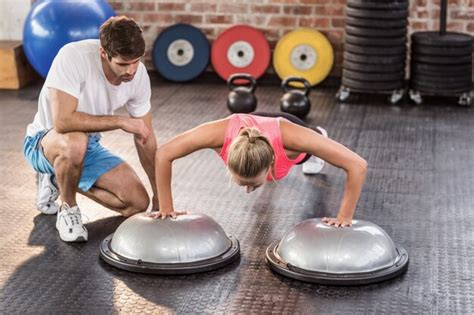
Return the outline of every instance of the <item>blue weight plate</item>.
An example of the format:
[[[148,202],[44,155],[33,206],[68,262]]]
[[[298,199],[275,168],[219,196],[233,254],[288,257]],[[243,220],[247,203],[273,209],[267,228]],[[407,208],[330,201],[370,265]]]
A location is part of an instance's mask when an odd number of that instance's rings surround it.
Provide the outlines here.
[[[193,26],[188,24],[175,24],[162,31],[154,42],[152,53],[153,62],[156,70],[165,78],[171,81],[178,82],[190,81],[200,75],[206,68],[209,63],[210,55],[210,50],[209,43],[206,37],[200,30]]]

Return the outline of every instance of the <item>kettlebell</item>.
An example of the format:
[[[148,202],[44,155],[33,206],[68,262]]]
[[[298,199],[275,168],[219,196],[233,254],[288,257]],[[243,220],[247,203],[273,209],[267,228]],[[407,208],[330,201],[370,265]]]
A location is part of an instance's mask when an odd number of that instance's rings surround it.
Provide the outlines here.
[[[257,105],[257,99],[254,94],[256,87],[256,80],[251,75],[243,73],[238,73],[230,76],[227,81],[227,84],[231,92],[229,93],[227,101],[227,106],[229,110],[233,113],[248,113],[252,112],[256,109]],[[236,80],[239,80],[238,85]]]
[[[282,90],[286,93],[282,96],[280,105],[281,111],[292,114],[302,119],[306,117],[309,112],[311,108],[311,103],[309,97],[308,98],[311,88],[309,82],[305,79],[301,77],[286,77],[282,83]],[[296,82],[304,84],[304,88],[295,88],[290,86],[291,82]]]

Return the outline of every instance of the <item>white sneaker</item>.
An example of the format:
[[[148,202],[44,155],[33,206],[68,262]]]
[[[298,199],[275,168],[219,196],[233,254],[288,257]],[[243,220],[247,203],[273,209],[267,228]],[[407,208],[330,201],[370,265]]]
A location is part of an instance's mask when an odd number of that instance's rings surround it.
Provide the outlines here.
[[[56,186],[53,182],[54,175],[50,174],[41,173],[37,173],[37,197],[36,204],[39,211],[45,214],[54,214],[58,212],[59,206],[55,201],[59,198],[59,192]]]
[[[56,228],[58,231],[61,239],[66,242],[83,242],[87,241],[88,237],[88,233],[86,227],[82,224],[82,220],[80,210],[77,206],[71,207],[66,203],[64,203],[59,210],[57,215]]]
[[[323,137],[327,138],[328,136],[328,134],[326,130],[321,127],[319,127],[319,126],[315,128],[318,130],[319,130]]]
[[[311,175],[317,174],[321,172],[325,164],[325,161],[315,156],[311,156],[309,160],[304,163],[302,169],[304,174]],[[327,131],[321,127],[317,127],[317,129],[321,132],[322,136],[323,136],[327,138],[328,136]]]

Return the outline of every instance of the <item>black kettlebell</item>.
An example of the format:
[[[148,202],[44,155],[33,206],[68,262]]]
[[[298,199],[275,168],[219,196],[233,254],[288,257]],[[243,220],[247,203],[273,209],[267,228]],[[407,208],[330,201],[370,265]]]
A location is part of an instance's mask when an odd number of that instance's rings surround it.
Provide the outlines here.
[[[281,103],[280,105],[281,111],[292,114],[302,119],[306,117],[309,112],[311,108],[311,103],[309,97],[308,98],[311,88],[309,82],[305,79],[301,77],[287,77],[282,83],[282,89],[285,93],[281,99]],[[290,86],[291,82],[296,82],[304,84],[304,88],[295,88]]]
[[[251,75],[243,73],[238,73],[230,76],[227,81],[228,86],[231,91],[228,96],[227,105],[228,109],[233,113],[248,113],[252,112],[256,109],[257,105],[257,99],[254,94],[256,87],[256,80]],[[237,80],[241,81],[237,84]]]

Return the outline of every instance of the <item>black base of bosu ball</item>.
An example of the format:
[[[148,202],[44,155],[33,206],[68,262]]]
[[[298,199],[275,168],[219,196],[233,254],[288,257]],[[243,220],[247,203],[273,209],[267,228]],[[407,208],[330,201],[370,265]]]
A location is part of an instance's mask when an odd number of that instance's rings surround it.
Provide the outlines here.
[[[320,219],[309,219],[298,224],[284,235],[282,239],[271,244],[266,251],[266,262],[273,271],[288,277],[303,281],[327,285],[338,285],[342,286],[370,284],[387,280],[399,276],[407,270],[409,260],[407,250],[395,245],[387,233],[380,227],[370,222],[354,219],[352,227],[337,228],[325,225]]]
[[[422,103],[424,96],[433,96],[458,97],[458,105],[471,106],[473,96],[472,81],[472,49],[473,37],[468,34],[449,32],[442,33],[433,31],[426,32],[417,32],[412,34],[411,41],[411,65],[410,88],[410,98],[418,104]]]
[[[373,0],[347,0],[346,19],[343,69],[341,86],[336,97],[341,101],[348,99],[351,93],[363,93],[390,94],[390,103],[396,103],[403,98],[405,91],[404,85],[405,77],[406,43],[408,8],[408,0],[379,1]]]

